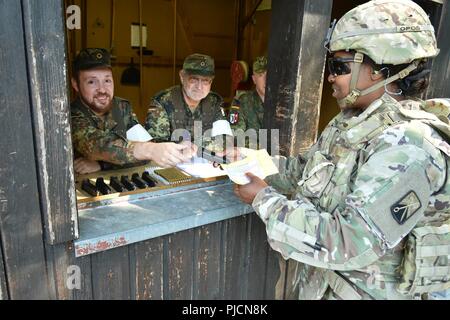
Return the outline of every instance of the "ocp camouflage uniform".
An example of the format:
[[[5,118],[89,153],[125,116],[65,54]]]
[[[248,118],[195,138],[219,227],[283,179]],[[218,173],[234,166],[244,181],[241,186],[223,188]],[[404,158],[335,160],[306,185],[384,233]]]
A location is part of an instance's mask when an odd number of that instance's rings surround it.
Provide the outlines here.
[[[399,243],[393,234],[404,232],[403,237],[410,232],[402,227],[418,217],[417,227],[425,225],[440,225],[449,218],[450,198],[449,190],[441,190],[446,181],[446,164],[444,154],[450,155],[450,147],[432,127],[426,123],[439,120],[428,113],[413,114],[407,109],[420,110],[420,102],[404,101],[400,104],[386,93],[382,98],[375,101],[357,117],[347,118],[342,113],[332,120],[316,143],[305,157],[289,158],[280,158],[280,174],[268,179],[270,186],[259,192],[252,205],[266,225],[270,245],[287,259],[292,258],[305,264],[299,276],[300,299],[409,299],[413,296],[399,294],[395,287],[401,282],[400,267],[404,252],[404,239]],[[292,201],[280,193],[291,194],[295,191]],[[384,223],[383,232],[377,227]]]
[[[245,131],[249,129],[260,130],[263,126],[264,108],[264,104],[261,98],[258,94],[256,90],[250,90],[252,91],[247,91],[234,98],[232,104],[232,108],[235,106],[239,108],[238,116],[239,118],[236,123],[233,119],[229,119],[230,123],[232,123],[231,128],[235,130],[237,129],[241,129]]]
[[[90,160],[100,161],[117,165],[126,165],[139,162],[133,155],[133,142],[126,140],[126,132],[138,123],[136,116],[132,112],[131,104],[126,100],[114,96],[112,110],[106,114],[104,119],[98,116],[78,98],[71,105],[72,136],[74,149],[76,158],[80,156]]]
[[[178,85],[162,91],[158,93],[152,98],[146,120],[146,128],[152,137],[157,141],[171,141],[172,132],[177,129],[186,129],[194,139],[194,121],[202,121],[203,134],[206,130],[211,129],[214,121],[221,120],[225,120],[223,109],[223,100],[221,96],[214,92],[210,92],[207,97],[202,100],[194,112],[191,111],[184,99],[182,92],[182,87]]]

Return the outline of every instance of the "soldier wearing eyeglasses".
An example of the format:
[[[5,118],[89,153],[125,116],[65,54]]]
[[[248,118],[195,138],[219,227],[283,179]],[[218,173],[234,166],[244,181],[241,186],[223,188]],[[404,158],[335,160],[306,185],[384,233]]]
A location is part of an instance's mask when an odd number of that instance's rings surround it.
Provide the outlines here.
[[[183,65],[183,69],[179,73],[181,84],[162,91],[156,94],[151,100],[146,120],[146,128],[153,138],[157,141],[170,141],[172,132],[178,129],[186,129],[189,133],[191,138],[194,138],[194,122],[198,121],[202,121],[202,132],[212,128],[213,122],[225,119],[223,111],[223,100],[221,96],[211,90],[215,74],[215,67],[213,58],[209,56],[201,54],[192,54],[186,58]]]

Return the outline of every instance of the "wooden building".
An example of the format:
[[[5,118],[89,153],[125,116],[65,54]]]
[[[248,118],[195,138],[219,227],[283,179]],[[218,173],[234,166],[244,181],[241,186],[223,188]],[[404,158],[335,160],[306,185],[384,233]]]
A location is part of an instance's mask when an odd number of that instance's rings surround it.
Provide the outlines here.
[[[285,261],[268,246],[264,226],[253,212],[233,195],[231,183],[227,180],[202,181],[132,196],[120,201],[105,198],[92,204],[77,201],[73,163],[69,109],[71,94],[69,86],[70,62],[78,49],[95,46],[111,48],[115,56],[114,72],[118,78],[132,58],[140,67],[142,81],[138,87],[117,86],[117,95],[131,99],[141,121],[145,115],[145,104],[154,93],[177,82],[177,73],[185,55],[200,51],[215,56],[219,68],[214,88],[229,101],[231,97],[229,66],[234,59],[251,61],[257,56],[268,52],[269,64],[265,122],[267,128],[280,129],[280,150],[285,156],[308,150],[327,121],[337,113],[326,82],[324,38],[331,20],[363,1],[303,0],[293,1],[229,0],[72,0],[0,0],[0,299],[295,299],[295,275],[298,265],[292,261]],[[450,97],[450,41],[446,34],[450,28],[450,8],[447,0],[417,0],[429,13],[437,31],[440,54],[434,61],[428,97]],[[147,47],[131,48],[129,37],[131,23],[148,26],[149,39]],[[81,7],[82,19],[81,30],[69,30],[66,25],[70,5]],[[143,56],[144,49],[154,51],[152,56]]]

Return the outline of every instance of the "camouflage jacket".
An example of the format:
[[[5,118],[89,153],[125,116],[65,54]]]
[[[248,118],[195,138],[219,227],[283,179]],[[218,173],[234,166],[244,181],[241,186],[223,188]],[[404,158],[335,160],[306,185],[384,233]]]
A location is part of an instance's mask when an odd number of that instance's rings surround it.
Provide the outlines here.
[[[71,109],[72,138],[76,158],[80,156],[88,159],[118,165],[125,165],[139,162],[133,155],[133,143],[126,140],[126,131],[139,123],[136,117],[132,112],[132,107],[128,101],[114,96],[112,111],[105,115],[104,120],[91,111],[79,98],[72,103]],[[119,124],[117,119],[124,121]]]
[[[222,109],[223,105],[223,100],[220,95],[212,92],[204,99],[200,103],[194,112],[191,111],[184,99],[181,86],[175,86],[160,92],[153,97],[151,101],[146,120],[146,128],[155,141],[170,141],[173,131],[177,129],[186,129],[190,134],[193,139],[194,135],[194,121],[202,121],[202,134],[207,130],[212,128],[212,123],[218,120],[225,119],[224,114]]]
[[[280,157],[280,174],[267,180],[271,186],[261,191],[254,200],[253,207],[266,225],[270,245],[285,257],[305,263],[299,274],[300,299],[338,298],[349,299],[408,299],[412,296],[401,295],[396,289],[400,281],[399,267],[403,257],[404,236],[409,232],[405,231],[393,242],[389,241],[389,235],[400,230],[407,219],[414,220],[414,216],[421,217],[418,226],[449,219],[450,195],[439,193],[446,180],[446,159],[437,146],[450,150],[448,145],[432,127],[419,121],[411,121],[403,114],[404,106],[416,104],[410,100],[402,104],[385,94],[357,117],[347,117],[342,113],[332,120],[318,140],[305,157],[289,158]],[[395,216],[395,212],[406,207],[407,218]],[[374,221],[389,222],[381,231],[374,225]],[[341,287],[340,294],[336,294],[337,287]],[[289,199],[284,194],[294,196]]]
[[[264,107],[263,102],[255,89],[251,91],[245,92],[238,96],[234,98],[232,104],[231,111],[234,111],[233,108],[240,108],[237,110],[238,114],[238,119],[235,120],[230,118],[229,120],[232,125],[232,129],[241,129],[245,131],[249,129],[253,129],[258,130],[263,127]],[[236,117],[236,115],[232,112],[230,112],[230,117]]]

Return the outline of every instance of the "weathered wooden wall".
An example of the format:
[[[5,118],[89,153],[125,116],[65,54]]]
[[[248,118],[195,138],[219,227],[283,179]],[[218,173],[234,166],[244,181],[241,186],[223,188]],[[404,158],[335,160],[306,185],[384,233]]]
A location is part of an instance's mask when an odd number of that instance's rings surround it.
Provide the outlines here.
[[[47,241],[53,244],[71,240],[78,237],[77,215],[76,208],[76,197],[74,189],[74,174],[71,165],[58,165],[72,162],[73,157],[70,126],[69,101],[67,94],[67,74],[64,31],[65,27],[65,21],[62,14],[63,8],[60,0],[48,0],[39,2],[30,0],[22,0],[24,23],[24,33],[26,44],[26,54],[30,87],[31,108],[33,123],[35,148],[37,158],[38,184],[42,214],[45,224]]]
[[[437,30],[437,38],[438,46],[441,50],[438,56],[434,59],[430,81],[430,86],[427,95],[429,98],[446,97],[450,97],[450,39],[449,35],[450,27],[450,4],[448,0],[443,3],[441,14],[442,13],[441,17],[436,17],[438,21],[440,20]]]
[[[9,298],[9,296],[7,288],[6,276],[4,266],[2,249],[1,242],[1,238],[0,241],[0,300],[5,300]]]
[[[3,259],[7,277],[10,299],[49,298],[50,292],[46,279],[45,256],[43,240],[43,223],[41,215],[34,139],[31,111],[32,107],[29,89],[30,85],[27,69],[28,64],[25,45],[21,1],[0,0],[0,41],[1,45],[0,64],[0,184],[0,232],[3,249]]]
[[[204,299],[208,300],[223,299],[276,299],[276,285],[280,275],[278,256],[267,244],[264,225],[255,214],[233,219],[111,250],[75,259],[74,249],[71,244],[50,246],[47,251],[52,262],[51,267],[56,287],[56,299],[152,299],[156,300],[169,299]],[[81,290],[69,290],[67,284],[69,266],[78,266],[81,270]]]

